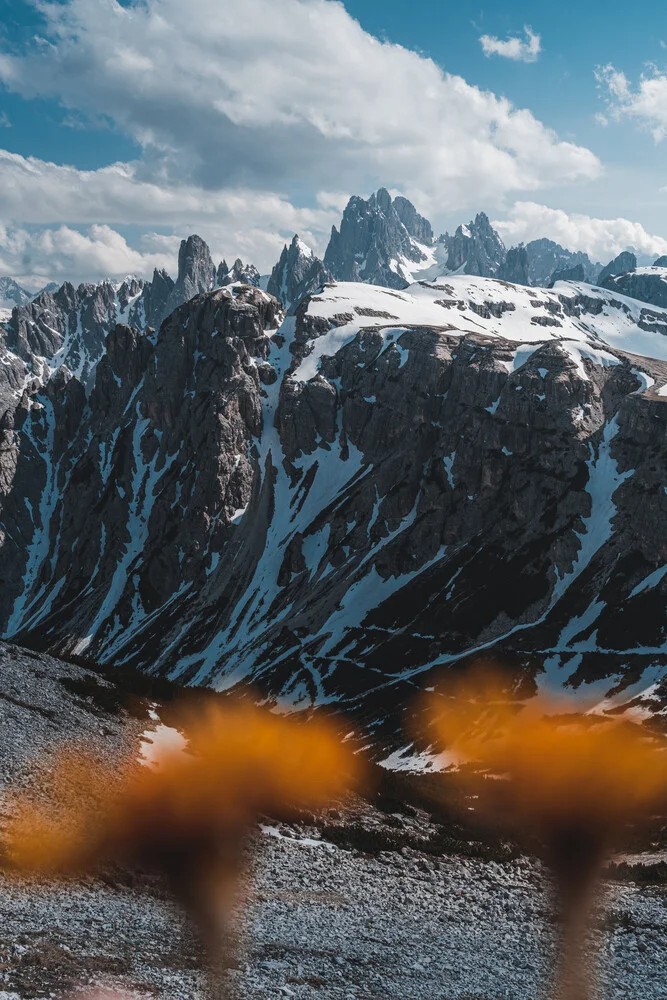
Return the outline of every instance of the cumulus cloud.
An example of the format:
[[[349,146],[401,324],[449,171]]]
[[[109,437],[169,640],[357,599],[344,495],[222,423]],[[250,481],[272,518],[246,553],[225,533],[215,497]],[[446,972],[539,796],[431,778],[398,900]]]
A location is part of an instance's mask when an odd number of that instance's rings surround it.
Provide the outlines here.
[[[232,188],[283,191],[307,189],[312,200],[318,191],[358,191],[382,183],[421,199],[421,208],[460,209],[480,203],[498,203],[505,195],[598,176],[600,163],[590,150],[562,140],[527,111],[441,70],[431,59],[370,35],[334,0],[244,0],[242,17],[235,0],[145,0],[124,7],[114,0],[67,0],[39,4],[48,22],[47,39],[20,53],[0,53],[0,81],[25,97],[56,97],[70,112],[107,117],[139,143],[144,153],[135,171],[136,182],[194,186],[206,191]],[[533,52],[539,38],[520,43]]]
[[[122,277],[130,273],[145,277],[151,276],[154,267],[173,269],[177,246],[163,247],[156,251],[147,246],[140,249],[132,248],[120,234],[107,225],[93,225],[83,232],[64,225],[32,231],[16,226],[0,226],[0,273],[13,275],[30,287],[38,288],[49,280],[85,280],[96,281],[106,277]]]
[[[153,244],[160,238],[178,246],[177,237],[151,235],[152,227],[169,228],[182,235],[195,231],[210,242],[214,254],[227,257],[241,255],[263,269],[271,268],[285,242],[296,232],[322,252],[327,232],[340,215],[340,197],[325,194],[314,208],[296,208],[288,199],[272,192],[231,188],[209,191],[191,184],[160,184],[156,180],[142,179],[140,165],[120,163],[95,170],[80,170],[0,150],[0,219],[15,219],[22,224],[37,225],[64,223],[77,227],[93,225],[101,219],[112,225],[145,226],[149,234],[144,238]],[[140,274],[153,267],[148,260],[142,270],[134,264],[114,269],[113,274],[137,269]]]
[[[514,204],[507,218],[493,223],[507,245],[530,241],[542,237],[548,237],[570,250],[587,252],[592,259],[605,263],[624,249],[630,249],[650,255],[667,253],[667,239],[647,232],[641,224],[623,218],[611,219],[599,219],[581,214],[571,214],[532,202],[521,201]]]
[[[604,93],[606,108],[605,113],[597,117],[606,125],[610,120],[629,119],[648,129],[656,142],[662,141],[667,135],[667,71],[660,71],[654,66],[641,76],[636,86],[632,85],[625,74],[609,64],[596,70],[596,78]]]
[[[541,35],[534,33],[530,26],[524,26],[524,38],[517,36],[511,36],[503,40],[487,34],[483,35],[479,38],[484,54],[488,57],[496,55],[516,61],[520,61],[528,63],[536,62],[541,52]]]

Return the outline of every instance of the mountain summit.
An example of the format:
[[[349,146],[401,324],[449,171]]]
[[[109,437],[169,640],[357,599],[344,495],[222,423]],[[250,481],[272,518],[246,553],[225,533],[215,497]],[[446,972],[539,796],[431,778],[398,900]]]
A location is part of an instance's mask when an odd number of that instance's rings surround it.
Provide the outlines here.
[[[339,231],[334,225],[324,259],[324,266],[335,279],[343,281],[359,281],[396,288],[405,288],[416,265],[424,267],[430,262],[427,250],[433,240],[432,228],[408,200],[400,197],[393,201],[387,189],[381,188],[367,200],[356,196],[351,197],[344,211]]]

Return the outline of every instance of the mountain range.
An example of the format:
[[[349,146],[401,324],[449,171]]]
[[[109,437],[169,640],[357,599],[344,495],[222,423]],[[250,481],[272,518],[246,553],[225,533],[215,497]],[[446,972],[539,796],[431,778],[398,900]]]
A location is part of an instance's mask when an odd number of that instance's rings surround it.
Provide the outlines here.
[[[369,729],[393,731],[418,690],[438,684],[443,670],[480,656],[499,656],[523,668],[536,682],[586,694],[597,704],[623,703],[657,712],[666,703],[667,555],[667,260],[642,268],[629,253],[604,268],[545,239],[507,250],[484,214],[438,238],[410,202],[381,190],[367,200],[352,197],[321,261],[295,236],[265,284],[252,264],[214,265],[207,245],[196,235],[180,244],[178,275],[48,290],[16,307],[0,331],[0,624],[5,638],[57,654],[132,665],[184,681],[226,688],[248,683],[287,706],[334,705],[360,717]]]

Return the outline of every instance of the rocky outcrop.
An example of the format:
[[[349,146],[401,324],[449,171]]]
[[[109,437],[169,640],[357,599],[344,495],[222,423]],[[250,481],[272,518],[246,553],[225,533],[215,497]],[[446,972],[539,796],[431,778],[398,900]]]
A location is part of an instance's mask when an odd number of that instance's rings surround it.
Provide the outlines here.
[[[128,320],[144,327],[143,282],[131,279],[115,286],[108,282],[97,284],[81,284],[76,288],[68,282],[54,293],[43,292],[28,304],[15,308],[6,326],[3,340],[5,349],[22,360],[34,375],[42,380],[58,367],[65,366],[85,384],[90,384],[98,359],[102,356],[107,335],[119,320]]]
[[[633,271],[637,268],[637,258],[631,251],[623,251],[603,268],[598,277],[598,284],[603,287],[607,287],[608,279],[612,278],[618,275]]]
[[[506,260],[506,249],[500,237],[491,225],[487,215],[481,212],[469,224],[459,226],[453,236],[444,235],[443,239],[448,249],[447,267],[449,271],[481,276],[496,277]]]
[[[498,272],[498,278],[510,282],[521,285],[530,285],[528,259],[526,249],[522,246],[519,247],[511,248],[508,252],[505,260]]]
[[[615,290],[619,293],[661,308],[667,307],[667,267],[652,266],[639,268],[615,275],[610,275],[605,279],[604,287]]]
[[[410,236],[419,243],[427,245],[431,245],[434,240],[434,236],[432,227],[429,221],[419,214],[412,203],[406,198],[398,195],[393,201],[393,207],[396,214]]]
[[[69,281],[54,290],[44,290],[25,304],[14,308],[10,318],[0,329],[0,354],[4,371],[0,368],[0,414],[4,401],[11,403],[31,378],[38,384],[48,380],[57,369],[64,366],[89,388],[93,383],[95,368],[105,349],[105,340],[117,323],[126,323],[140,330],[157,329],[171,312],[194,295],[214,287],[215,276],[208,246],[197,235],[181,243],[178,278],[175,282],[165,270],[154,270],[152,281],[146,282],[131,277],[119,283],[82,284],[75,288]],[[259,279],[256,269],[237,260],[230,280],[246,280],[254,285]]]
[[[217,271],[216,282],[220,287],[235,283],[244,283],[258,288],[260,284],[260,274],[257,268],[251,264],[244,264],[241,258],[237,258],[230,269],[224,259],[220,264]]]
[[[145,325],[158,329],[164,319],[168,314],[169,304],[172,298],[175,282],[164,269],[154,269],[152,281],[146,284],[143,290],[142,297],[143,316],[136,314],[127,318],[137,325],[142,326],[142,318]]]
[[[0,309],[12,308],[17,305],[23,305],[28,303],[33,296],[14,279],[10,277],[0,277]]]
[[[178,275],[167,302],[166,311],[166,316],[183,303],[197,295],[215,288],[216,282],[216,270],[212,260],[208,245],[198,235],[192,235],[186,240],[181,241],[178,260]]]
[[[667,662],[662,640],[667,624],[667,510],[664,441],[667,435],[667,312],[599,289],[565,285],[549,292],[483,278],[453,277],[405,290],[329,283],[282,323],[278,301],[259,289],[235,284],[200,295],[180,307],[154,336],[120,324],[109,333],[91,393],[66,372],[24,395],[4,427],[0,463],[0,611],[6,635],[35,647],[112,662],[120,660],[196,683],[251,683],[285,704],[331,703],[392,726],[419,686],[436,686],[442,668],[488,650],[523,666],[539,684],[544,675],[583,690],[605,678],[628,699],[648,688]]]
[[[343,281],[361,281],[393,288],[404,288],[408,283],[407,275],[411,265],[426,264],[428,257],[424,249],[411,234],[402,219],[406,219],[413,232],[430,233],[430,226],[406,199],[400,199],[398,209],[386,189],[382,188],[367,200],[355,196],[351,198],[344,212],[340,228],[332,227],[331,237],[324,258],[324,267],[335,279]]]
[[[582,280],[595,284],[602,265],[593,263],[587,255],[581,251],[575,252],[568,250],[551,240],[544,238],[529,242],[526,246],[528,258],[530,284],[541,287],[547,287],[550,281],[554,280],[554,273],[582,267],[584,276]]]
[[[2,520],[6,536],[2,554],[4,586],[1,601],[8,631],[51,629],[51,615],[77,592],[76,621],[67,628],[78,640],[66,644],[84,651],[86,635],[105,634],[109,648],[147,614],[185,588],[203,585],[230,532],[234,514],[245,505],[252,478],[251,459],[253,442],[261,432],[262,359],[281,316],[276,302],[262,291],[237,285],[194,298],[165,321],[157,340],[123,324],[111,331],[88,404],[81,383],[64,374],[22,403],[10,435],[12,487],[3,501]],[[20,537],[33,538],[20,554],[12,541]],[[50,572],[42,562],[44,551],[50,552]],[[59,593],[55,607],[47,594]],[[30,532],[30,511],[34,512],[35,525]],[[22,497],[31,499],[27,510]]]
[[[290,313],[294,313],[305,296],[319,288],[331,278],[324,265],[314,254],[311,248],[295,234],[289,247],[285,245],[278,262],[273,269],[266,290],[279,300]]]
[[[554,272],[547,286],[551,288],[559,281],[572,281],[583,282],[586,280],[586,276],[583,265],[580,263],[575,266],[561,269]]]
[[[664,255],[657,258],[654,262],[653,267],[660,267],[667,268],[667,255]]]

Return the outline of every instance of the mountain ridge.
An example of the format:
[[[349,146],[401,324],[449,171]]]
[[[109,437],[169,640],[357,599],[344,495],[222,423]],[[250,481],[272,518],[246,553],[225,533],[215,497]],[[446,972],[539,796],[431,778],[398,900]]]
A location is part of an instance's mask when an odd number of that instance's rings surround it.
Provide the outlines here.
[[[491,651],[523,666],[535,682],[651,706],[667,665],[663,587],[667,556],[661,483],[667,476],[660,445],[667,421],[667,308],[649,301],[664,284],[660,266],[608,275],[603,289],[581,281],[556,281],[552,290],[531,287],[529,250],[518,246],[494,262],[498,277],[456,273],[400,287],[331,280],[323,262],[296,236],[269,279],[283,301],[257,287],[257,270],[239,260],[215,267],[205,242],[193,236],[181,245],[178,280],[158,271],[152,280],[62,287],[15,308],[4,329],[0,373],[0,560],[5,586],[0,597],[0,621],[6,638],[55,653],[125,663],[189,682],[226,687],[251,683],[270,698],[292,706],[335,704],[391,731],[419,687],[436,685],[443,669]],[[417,269],[441,268],[446,241],[434,239],[420,216],[387,194],[352,205],[342,243],[374,246],[369,280],[391,263],[384,237],[415,241],[410,231],[433,242],[412,245]],[[498,247],[486,218],[455,245]],[[151,320],[192,291],[159,325]],[[623,295],[629,281],[649,302]]]
[[[636,548],[638,498],[630,485],[651,480],[646,434],[667,418],[661,387],[667,384],[667,314],[584,284],[565,283],[549,292],[461,274],[441,283],[417,283],[407,292],[362,284],[330,283],[284,320],[276,299],[252,286],[236,285],[202,293],[179,307],[155,334],[119,325],[108,335],[91,394],[64,371],[19,407],[13,428],[5,429],[4,472],[11,484],[1,512],[7,537],[31,536],[23,496],[43,519],[23,562],[5,540],[2,551],[6,589],[2,613],[7,637],[42,649],[140,665],[192,683],[252,684],[292,706],[333,703],[392,720],[416,683],[431,683],[442,667],[494,646],[530,660],[534,674],[591,681],[601,657],[631,659],[630,679],[649,659],[654,672],[666,662],[659,638],[635,653],[615,637],[620,628],[662,630],[664,612],[654,606],[663,579],[652,541],[662,522],[659,501],[644,532],[653,539],[623,583],[615,572],[619,543],[628,554]],[[603,609],[589,596],[597,578],[611,596]],[[432,615],[442,606],[448,613],[445,631]],[[595,624],[601,643],[588,639]]]

